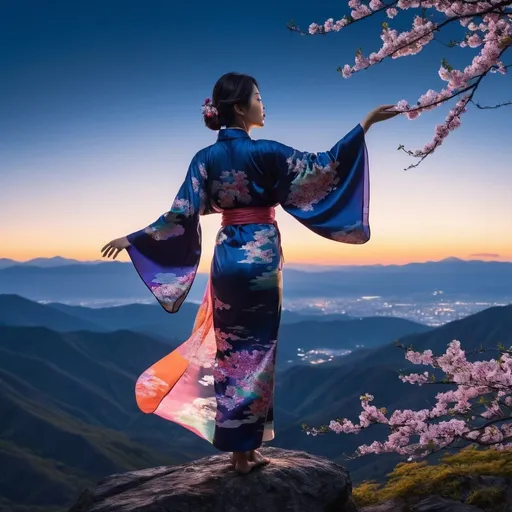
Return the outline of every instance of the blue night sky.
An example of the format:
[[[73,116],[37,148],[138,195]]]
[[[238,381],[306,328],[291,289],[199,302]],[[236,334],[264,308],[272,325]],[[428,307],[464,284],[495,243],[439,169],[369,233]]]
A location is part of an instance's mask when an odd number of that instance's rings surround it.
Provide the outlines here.
[[[56,256],[97,259],[103,243],[149,224],[170,206],[195,151],[214,142],[217,135],[203,126],[199,108],[219,76],[229,71],[246,72],[258,80],[267,112],[266,127],[250,133],[255,138],[275,139],[304,151],[326,151],[377,105],[407,99],[411,104],[428,89],[440,90],[444,85],[436,73],[444,56],[456,67],[469,64],[476,53],[474,49],[449,49],[432,41],[420,55],[385,62],[345,80],[336,72],[337,66],[353,62],[354,51],[361,46],[366,54],[380,49],[379,26],[384,19],[381,15],[325,37],[302,37],[285,29],[291,17],[302,27],[350,12],[345,1],[288,2],[197,2],[92,0],[85,2],[4,0],[0,5],[0,211],[0,256],[23,260],[38,256]],[[403,169],[415,161],[395,148],[402,143],[415,150],[431,140],[435,124],[444,120],[449,104],[412,121],[402,117],[374,126],[367,136],[371,168],[371,208],[372,241],[360,248],[319,239],[280,210],[278,217],[283,233],[284,250],[288,261],[330,263],[401,263],[454,256],[469,258],[482,253],[493,259],[512,260],[512,186],[510,132],[512,107],[483,111],[472,108],[462,117],[462,126],[418,168],[404,173]],[[511,76],[490,75],[477,98],[487,105],[512,99]],[[208,266],[220,218],[211,216],[203,221],[205,247],[202,268]],[[393,28],[408,29],[411,17],[388,20]],[[460,27],[442,36],[444,42],[461,33]]]

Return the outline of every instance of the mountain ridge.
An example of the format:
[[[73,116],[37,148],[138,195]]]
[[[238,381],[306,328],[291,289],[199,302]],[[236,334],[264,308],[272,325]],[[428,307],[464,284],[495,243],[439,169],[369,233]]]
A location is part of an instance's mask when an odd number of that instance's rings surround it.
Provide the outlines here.
[[[41,498],[44,492],[53,496],[51,512],[70,504],[78,488],[109,473],[140,467],[181,462],[215,453],[211,445],[179,426],[153,415],[144,415],[138,410],[133,396],[135,381],[141,372],[170,351],[169,345],[148,335],[127,330],[104,332],[79,331],[57,332],[47,327],[3,325],[0,321],[0,418],[0,465],[14,469],[14,473],[0,477],[0,496],[9,496],[8,511],[27,512],[27,507],[49,504]],[[346,462],[342,453],[351,453],[361,444],[382,438],[385,429],[373,428],[356,436],[330,434],[314,438],[306,435],[300,427],[303,422],[315,427],[341,415],[355,421],[360,411],[360,395],[366,392],[374,394],[377,407],[418,409],[424,407],[438,390],[428,386],[418,387],[402,383],[398,378],[399,369],[418,369],[406,361],[403,352],[381,333],[381,346],[363,349],[321,365],[299,364],[277,371],[275,403],[277,437],[270,445],[283,448],[304,450],[313,454],[327,457],[348,467],[355,482],[370,478],[379,480],[401,459],[397,456],[370,457]],[[512,343],[512,305],[492,308],[436,328],[425,327],[425,331],[400,337],[400,342],[413,345],[416,350],[428,347],[439,353],[454,338],[459,338],[465,349],[481,344]],[[293,349],[296,332],[323,342],[321,329],[333,328],[332,343],[343,344],[342,328],[365,324],[364,320],[357,320],[283,325],[283,335],[278,346],[278,361],[286,351],[285,340]],[[31,494],[25,495],[16,480],[16,475],[27,470],[33,482]],[[394,319],[376,318],[376,324],[390,319],[395,327],[402,325]],[[310,325],[312,330],[308,332],[303,325]]]
[[[382,439],[386,428],[382,426],[376,426],[357,435],[331,435],[315,437],[307,436],[302,432],[301,424],[306,423],[310,426],[319,426],[339,417],[345,417],[356,422],[361,411],[359,396],[366,392],[375,396],[374,403],[377,407],[385,407],[390,411],[397,409],[419,409],[432,406],[439,389],[434,386],[415,386],[401,382],[398,377],[400,371],[422,372],[431,368],[421,365],[414,365],[406,360],[403,351],[392,343],[361,351],[352,361],[346,361],[342,358],[318,367],[298,366],[289,369],[281,375],[276,384],[276,401],[288,412],[293,412],[295,419],[283,426],[275,446],[293,449],[299,442],[302,448],[315,455],[330,456],[337,451],[340,455],[336,460],[344,463],[341,453],[352,454],[359,445]],[[462,319],[454,321],[426,332],[404,336],[399,341],[406,346],[412,345],[413,349],[419,351],[429,348],[437,355],[441,355],[453,339],[459,339],[463,349],[467,351],[479,348],[481,344],[490,349],[496,349],[499,343],[512,347],[512,305],[490,308]],[[382,480],[383,474],[391,470],[401,457],[391,455],[383,455],[357,459],[348,465],[354,481],[372,478]],[[473,356],[477,359],[489,359],[496,355],[491,352]],[[371,472],[374,464],[379,467],[380,475]]]
[[[198,307],[191,304],[184,304],[179,315],[169,315],[157,305],[132,305],[103,308],[90,308],[79,306],[70,306],[57,303],[41,304],[16,295],[0,295],[0,323],[15,326],[40,326],[59,332],[104,332],[131,331],[149,336],[168,345],[170,350],[176,347],[190,336]],[[317,348],[336,350],[354,350],[363,346],[374,346],[412,332],[423,332],[432,328],[407,319],[384,316],[353,318],[342,315],[313,316],[309,317],[283,311],[283,320],[280,330],[280,355],[279,366],[290,360],[298,362],[298,349],[308,351]]]
[[[490,260],[484,260],[476,258],[465,259],[453,256],[448,256],[438,260],[414,261],[402,264],[377,264],[355,265],[334,265],[304,264],[291,262],[286,265],[292,268],[311,268],[320,269],[324,268],[335,269],[341,269],[346,268],[350,269],[365,268],[402,268],[414,265],[424,265],[454,263],[473,263],[477,262],[482,263],[498,264],[503,263],[512,265],[512,261]],[[0,258],[0,269],[15,265],[28,266],[35,266],[44,268],[71,265],[86,265],[102,263],[118,263],[131,265],[131,262],[117,261],[109,261],[104,259],[92,260],[79,260],[71,258],[62,257],[57,255],[52,257],[37,257],[24,261],[7,258]]]
[[[464,300],[473,297],[487,300],[512,301],[512,262],[466,261],[445,261],[429,263],[412,263],[404,265],[374,266],[349,266],[319,272],[298,270],[290,266],[284,267],[284,299],[313,301],[317,298],[328,299],[372,297],[383,297],[397,300],[402,297],[419,297],[423,300],[432,300],[434,295],[449,296]],[[103,305],[109,301],[119,303],[154,302],[154,298],[141,281],[131,263],[112,261],[93,264],[73,264],[49,267],[18,265],[0,269],[0,293],[21,295],[34,300],[75,303],[95,301]],[[204,273],[198,273],[187,298],[189,302],[201,302],[209,275]]]

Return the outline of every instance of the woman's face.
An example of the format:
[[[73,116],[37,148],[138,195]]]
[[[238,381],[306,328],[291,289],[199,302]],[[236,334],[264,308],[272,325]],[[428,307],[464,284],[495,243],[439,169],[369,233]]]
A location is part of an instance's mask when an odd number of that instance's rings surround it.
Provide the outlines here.
[[[262,100],[261,95],[257,87],[254,84],[252,95],[250,101],[249,106],[242,110],[243,114],[244,114],[242,118],[248,130],[253,127],[264,127],[264,120],[265,116],[264,107]]]

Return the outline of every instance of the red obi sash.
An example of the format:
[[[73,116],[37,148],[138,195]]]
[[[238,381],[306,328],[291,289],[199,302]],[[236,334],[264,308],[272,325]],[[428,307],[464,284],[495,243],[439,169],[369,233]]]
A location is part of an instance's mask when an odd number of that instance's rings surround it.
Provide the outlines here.
[[[227,209],[222,211],[222,226],[252,224],[272,224],[276,225],[275,214],[275,207],[243,207],[241,208]]]

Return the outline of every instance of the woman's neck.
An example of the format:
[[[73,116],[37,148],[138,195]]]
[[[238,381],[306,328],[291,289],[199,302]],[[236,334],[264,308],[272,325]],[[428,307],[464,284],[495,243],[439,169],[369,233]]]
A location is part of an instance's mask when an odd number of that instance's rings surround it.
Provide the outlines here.
[[[234,120],[234,125],[226,127],[229,129],[239,129],[244,131],[249,134],[250,130],[247,126],[244,120],[244,119],[239,117]]]
[[[244,127],[236,126],[227,126],[226,129],[237,129],[245,131],[248,133],[249,133]]]

